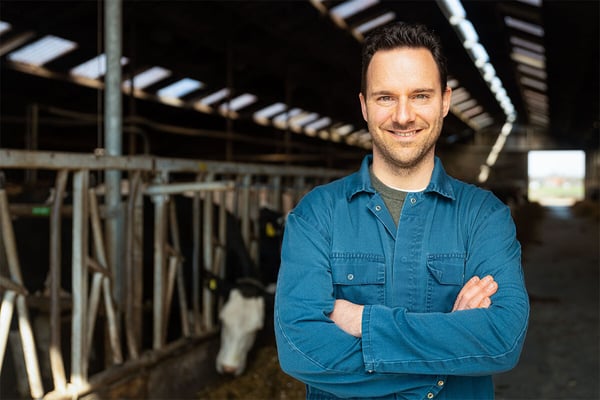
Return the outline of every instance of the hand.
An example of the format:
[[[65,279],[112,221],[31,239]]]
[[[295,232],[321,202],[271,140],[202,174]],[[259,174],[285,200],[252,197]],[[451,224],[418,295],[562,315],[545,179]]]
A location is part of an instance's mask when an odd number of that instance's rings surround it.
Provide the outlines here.
[[[361,338],[362,334],[362,315],[364,307],[363,305],[359,305],[342,299],[337,299],[334,305],[334,309],[330,315],[330,319],[344,331],[353,336]]]
[[[457,297],[452,311],[465,310],[477,308],[488,308],[491,304],[491,297],[498,289],[498,284],[494,280],[492,276],[489,275],[481,279],[477,276],[472,277],[464,286],[459,293]]]

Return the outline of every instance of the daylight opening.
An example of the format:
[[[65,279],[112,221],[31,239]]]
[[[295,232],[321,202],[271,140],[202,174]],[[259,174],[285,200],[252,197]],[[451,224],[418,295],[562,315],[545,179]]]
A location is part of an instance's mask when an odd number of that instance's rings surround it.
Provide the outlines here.
[[[545,206],[571,206],[576,202],[584,199],[585,163],[585,152],[578,150],[572,151],[529,151],[528,156],[528,197],[530,201],[539,203]]]

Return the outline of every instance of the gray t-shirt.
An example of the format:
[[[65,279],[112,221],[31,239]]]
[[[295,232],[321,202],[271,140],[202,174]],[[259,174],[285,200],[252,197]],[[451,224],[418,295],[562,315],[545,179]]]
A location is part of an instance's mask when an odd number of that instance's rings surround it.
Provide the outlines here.
[[[407,195],[407,192],[391,188],[380,181],[373,173],[370,167],[370,176],[373,188],[381,195],[387,208],[391,215],[397,227],[400,216],[403,204],[405,199]]]

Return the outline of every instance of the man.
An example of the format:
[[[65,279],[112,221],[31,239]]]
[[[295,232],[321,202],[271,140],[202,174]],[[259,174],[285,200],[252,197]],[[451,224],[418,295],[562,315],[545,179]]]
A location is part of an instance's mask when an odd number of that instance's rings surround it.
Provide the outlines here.
[[[373,141],[373,154],[365,158],[358,172],[309,192],[287,217],[276,297],[275,328],[280,362],[284,371],[307,384],[307,399],[367,398],[390,399],[491,399],[495,394],[491,375],[515,367],[525,338],[529,309],[520,260],[520,251],[509,209],[490,193],[447,176],[434,150],[450,105],[451,91],[447,86],[446,66],[438,38],[422,25],[395,23],[377,30],[366,39],[363,50],[362,88],[358,98]]]

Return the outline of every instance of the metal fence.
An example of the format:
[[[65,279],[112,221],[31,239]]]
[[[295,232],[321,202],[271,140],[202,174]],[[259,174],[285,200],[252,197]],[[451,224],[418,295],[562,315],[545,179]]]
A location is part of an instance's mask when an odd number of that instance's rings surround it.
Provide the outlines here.
[[[226,230],[225,225],[226,211],[239,217],[245,245],[254,259],[258,259],[257,230],[257,210],[262,204],[283,212],[290,209],[302,195],[316,185],[343,175],[346,171],[323,169],[162,158],[146,156],[113,157],[88,154],[11,150],[0,150],[0,170],[5,182],[0,184],[0,291],[2,298],[0,313],[0,365],[7,365],[5,358],[9,336],[16,343],[26,372],[20,379],[28,389],[31,398],[76,397],[90,392],[114,375],[154,362],[174,351],[182,341],[214,335],[219,329],[216,317],[219,306],[215,293],[200,283],[202,274],[208,272],[214,276],[224,276]],[[20,264],[17,239],[27,241],[28,237],[14,238],[13,218],[33,215],[48,219],[47,239],[49,243],[46,287],[42,294],[27,293],[24,274],[29,268]],[[191,271],[183,269],[177,213],[174,200],[179,195],[192,203],[193,243]],[[18,184],[20,177],[44,177],[53,195],[45,204],[11,203],[9,193]],[[117,210],[108,209],[104,201],[103,175],[108,171],[119,171],[122,175],[121,207]],[[34,304],[46,304],[50,332],[47,345],[41,346],[31,323],[30,315]],[[89,360],[100,323],[104,333],[105,350],[103,365],[90,373]],[[70,265],[64,266],[61,238],[64,223],[71,223]],[[44,387],[38,356],[40,349],[47,351],[52,387]],[[167,336],[172,309],[179,309],[180,328],[176,337]],[[151,265],[144,265],[143,248],[144,235],[153,238]],[[150,344],[144,344],[142,327],[145,319],[151,319],[152,339]],[[117,238],[111,237],[106,225],[110,218],[121,220]],[[153,208],[153,227],[150,232],[144,228],[143,220],[149,206]],[[61,281],[64,268],[70,268],[70,289],[66,294]],[[120,250],[115,262],[106,254],[116,242]],[[67,313],[71,332],[62,332],[61,322]],[[62,346],[62,336],[69,337],[69,349]],[[190,278],[193,286],[186,288],[184,273]],[[214,214],[214,204],[220,205],[218,214]],[[11,320],[17,328],[11,333]],[[152,293],[151,298],[144,298],[144,293]]]

